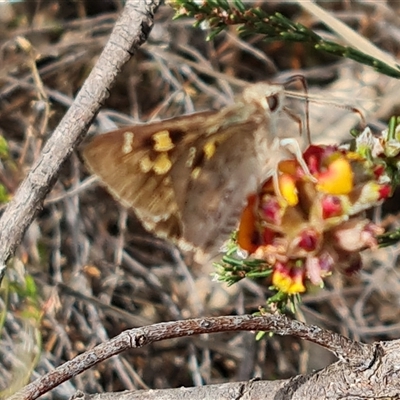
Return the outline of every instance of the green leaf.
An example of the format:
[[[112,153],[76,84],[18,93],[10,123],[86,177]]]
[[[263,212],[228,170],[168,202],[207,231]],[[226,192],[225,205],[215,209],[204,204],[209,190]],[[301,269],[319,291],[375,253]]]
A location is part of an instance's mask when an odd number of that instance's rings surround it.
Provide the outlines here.
[[[4,185],[0,184],[0,203],[5,203],[9,202],[11,196],[9,194],[7,190]]]
[[[1,135],[0,136],[0,158],[7,158],[9,155],[9,148],[8,143],[5,138]]]

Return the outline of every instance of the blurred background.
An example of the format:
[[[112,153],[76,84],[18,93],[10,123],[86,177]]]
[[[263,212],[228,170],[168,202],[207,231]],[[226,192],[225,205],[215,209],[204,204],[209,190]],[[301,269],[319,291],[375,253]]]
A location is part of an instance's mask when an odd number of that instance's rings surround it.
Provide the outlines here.
[[[213,264],[193,267],[186,266],[173,246],[145,232],[133,214],[126,211],[90,176],[83,165],[78,151],[63,166],[59,178],[13,259],[0,291],[0,397],[9,394],[66,361],[129,328],[184,318],[252,313],[265,304],[268,288],[265,282],[245,280],[231,287],[212,280]],[[400,112],[399,81],[353,61],[323,53],[304,43],[267,42],[257,35],[240,39],[234,26],[222,32],[211,41],[206,41],[207,29],[193,28],[191,19],[171,20],[175,12],[167,5],[157,11],[155,24],[148,41],[127,64],[88,134],[110,130],[118,126],[167,118],[202,110],[217,109],[231,103],[246,83],[265,81],[284,83],[295,74],[302,74],[308,82],[310,96],[322,98],[327,102],[310,101],[311,138],[314,143],[339,143],[350,139],[349,129],[359,126],[360,118],[351,108],[360,109],[369,127],[378,132],[385,128],[390,117]],[[55,1],[0,2],[0,200],[3,205],[11,198],[50,135],[72,102],[107,41],[123,4],[117,0]],[[333,356],[315,345],[289,337],[267,337],[257,343],[251,331],[170,340],[121,354],[59,386],[43,398],[66,399],[79,389],[90,393],[131,389],[166,388],[245,380],[257,377],[264,379],[281,379],[322,368],[334,361]],[[363,253],[364,270],[352,276],[332,275],[323,289],[305,296],[295,317],[367,343],[397,338],[400,327],[400,289],[398,247],[392,247]],[[396,59],[400,49],[400,3],[392,1],[323,1],[320,6]],[[259,6],[268,14],[278,12],[331,40],[340,40],[318,20],[293,2],[257,2],[245,4]],[[396,228],[399,204],[395,197],[371,215],[386,228]],[[281,124],[282,135],[299,137],[296,126]],[[297,99],[294,108],[302,108],[305,103]]]

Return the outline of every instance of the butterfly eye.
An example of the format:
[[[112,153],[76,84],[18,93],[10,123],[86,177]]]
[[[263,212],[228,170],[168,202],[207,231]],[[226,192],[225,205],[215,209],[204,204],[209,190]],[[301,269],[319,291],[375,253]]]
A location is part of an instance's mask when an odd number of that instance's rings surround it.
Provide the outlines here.
[[[274,95],[269,96],[266,98],[270,111],[273,112],[280,108],[279,99],[280,101],[278,94],[274,94]]]

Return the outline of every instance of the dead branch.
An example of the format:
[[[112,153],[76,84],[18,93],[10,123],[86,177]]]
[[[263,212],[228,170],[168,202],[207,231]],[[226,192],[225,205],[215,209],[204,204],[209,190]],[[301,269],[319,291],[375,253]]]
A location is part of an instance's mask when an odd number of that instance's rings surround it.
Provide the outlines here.
[[[160,2],[159,0],[131,0],[126,3],[125,8],[115,26],[109,40],[97,62],[75,100],[55,131],[44,147],[40,157],[33,166],[6,209],[0,220],[0,280],[4,276],[7,261],[12,255],[42,204],[45,197],[53,185],[60,167],[83,138],[87,130],[100,108],[123,65],[128,61],[135,50],[145,42],[151,30],[153,23],[154,14]]]
[[[9,400],[33,400],[71,378],[99,363],[128,349],[139,348],[154,342],[169,339],[209,333],[236,331],[264,331],[273,332],[280,335],[292,335],[319,344],[339,357],[344,368],[358,373],[370,369],[376,360],[376,350],[375,345],[368,345],[349,340],[341,335],[323,329],[316,326],[308,325],[296,320],[292,320],[282,314],[267,314],[262,316],[229,316],[195,319],[162,323],[129,330],[122,333],[107,342],[103,343],[65,363],[53,371],[33,382],[12,396]]]

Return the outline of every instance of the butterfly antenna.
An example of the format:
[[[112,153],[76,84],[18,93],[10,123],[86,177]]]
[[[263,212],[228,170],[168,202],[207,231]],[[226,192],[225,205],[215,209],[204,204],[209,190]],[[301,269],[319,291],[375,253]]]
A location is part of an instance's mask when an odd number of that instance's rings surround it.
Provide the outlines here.
[[[352,106],[348,104],[340,104],[334,101],[326,99],[317,95],[308,94],[306,95],[303,94],[285,90],[285,93],[287,97],[298,99],[304,99],[306,102],[306,110],[308,110],[308,105],[310,102],[312,103],[332,105],[333,106],[340,109],[343,109],[356,114],[360,117],[362,128],[364,128],[367,126],[365,117],[362,111],[358,108]],[[306,121],[309,121],[308,117]],[[308,111],[307,112],[307,118],[308,116]]]

